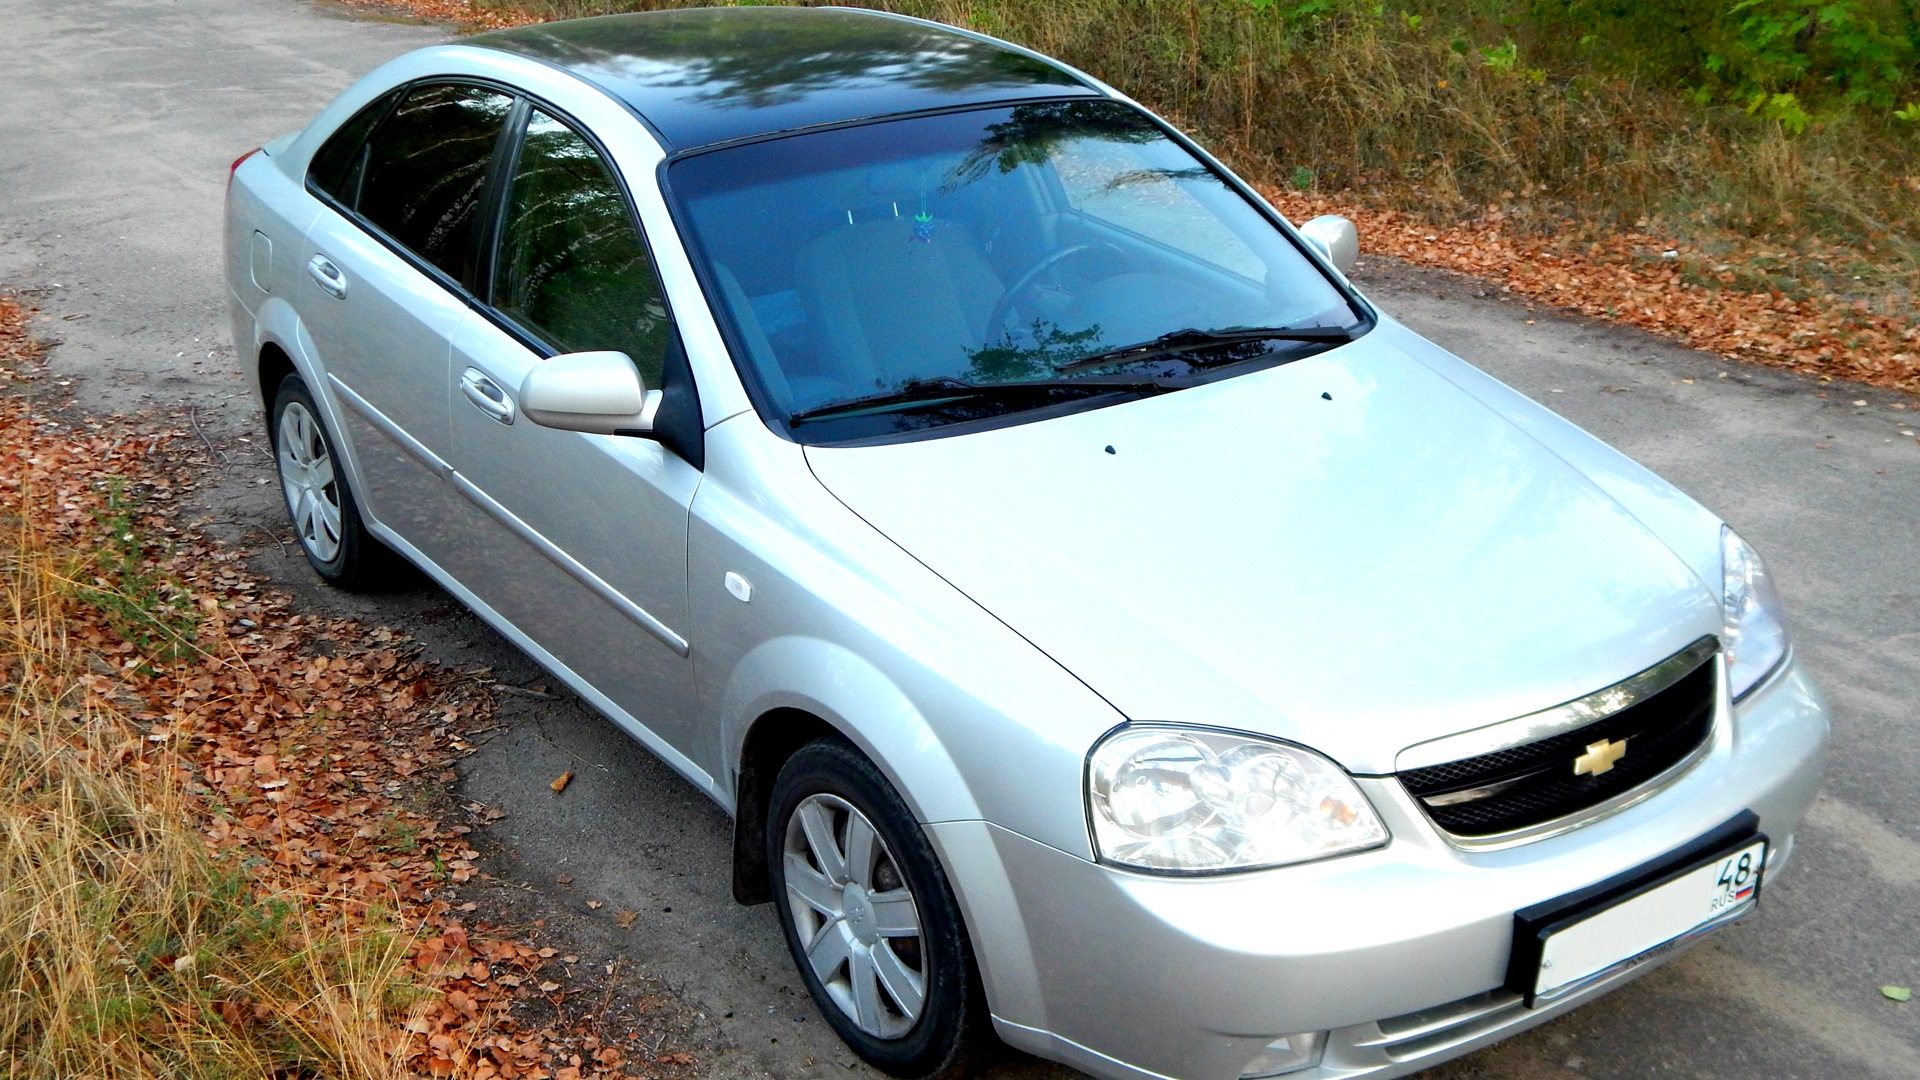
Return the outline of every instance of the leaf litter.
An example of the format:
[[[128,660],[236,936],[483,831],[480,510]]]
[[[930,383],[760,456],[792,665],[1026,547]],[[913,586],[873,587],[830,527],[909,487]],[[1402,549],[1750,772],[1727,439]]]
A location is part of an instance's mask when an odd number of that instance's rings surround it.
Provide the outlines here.
[[[1721,356],[1825,379],[1845,379],[1920,395],[1920,324],[1910,316],[1874,312],[1869,304],[1834,294],[1802,297],[1702,285],[1688,267],[1712,262],[1722,277],[1732,277],[1727,255],[1712,256],[1639,231],[1582,235],[1568,222],[1561,237],[1505,229],[1503,212],[1491,207],[1482,219],[1444,227],[1403,211],[1370,208],[1330,197],[1271,189],[1262,192],[1290,221],[1302,222],[1321,214],[1340,214],[1356,221],[1364,253],[1382,254],[1419,265],[1455,271],[1490,281],[1507,294],[1587,316],[1633,326]],[[1672,260],[1650,254],[1661,250],[1676,252]]]
[[[506,816],[480,804],[450,808],[466,821],[424,808],[434,788],[452,780],[471,733],[489,724],[494,702],[488,686],[425,662],[405,634],[352,619],[307,615],[244,564],[248,554],[173,523],[168,512],[196,487],[193,435],[148,418],[62,422],[37,413],[24,390],[44,354],[25,332],[31,309],[0,293],[0,519],[44,549],[67,553],[79,567],[63,633],[93,659],[73,691],[129,726],[118,765],[185,777],[186,804],[208,850],[223,863],[244,868],[246,884],[262,902],[292,905],[350,926],[390,922],[413,928],[404,963],[420,1000],[392,1013],[387,1053],[410,1076],[492,1078],[679,1075],[698,1062],[683,1052],[655,1056],[637,1030],[618,1032],[556,1009],[571,978],[551,947],[476,918],[461,889],[481,877],[473,831]],[[188,953],[170,960],[180,977],[190,977],[196,960]],[[9,693],[8,668],[0,664],[0,696]],[[648,997],[641,1007],[674,1007]]]

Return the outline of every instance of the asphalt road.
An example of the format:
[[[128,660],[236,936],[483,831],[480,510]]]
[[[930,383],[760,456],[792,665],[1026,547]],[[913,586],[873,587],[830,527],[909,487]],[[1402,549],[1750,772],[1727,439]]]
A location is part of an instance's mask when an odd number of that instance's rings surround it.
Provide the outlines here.
[[[1647,463],[1732,521],[1772,562],[1792,614],[1798,650],[1832,696],[1837,724],[1825,794],[1808,821],[1793,869],[1770,887],[1762,913],[1623,990],[1543,1028],[1425,1075],[1432,1077],[1920,1078],[1920,1002],[1898,1006],[1878,994],[1881,984],[1920,986],[1920,543],[1920,443],[1910,437],[1920,404],[1877,392],[1730,365],[1631,331],[1528,309],[1469,281],[1366,259],[1357,279],[1385,309]],[[220,261],[220,199],[230,159],[303,121],[356,75],[408,48],[445,39],[444,29],[367,20],[302,0],[0,0],[0,286],[28,293],[46,312],[38,332],[59,341],[43,395],[71,394],[80,412],[174,410],[206,434],[222,477],[192,514],[236,538],[284,526],[227,335]],[[769,908],[739,909],[728,899],[728,823],[716,809],[576,702],[509,696],[501,730],[463,769],[460,797],[506,810],[489,869],[512,884],[513,910],[571,938],[586,961],[612,960],[688,1003],[694,1048],[713,1076],[863,1074],[815,1015],[793,976]],[[538,670],[436,589],[424,586],[374,599],[338,596],[315,586],[304,564],[268,544],[257,564],[322,611],[355,613],[412,631],[438,659],[525,687],[544,681]],[[995,1077],[1064,1075],[1055,1067],[1014,1059],[993,1068]],[[633,930],[617,930],[608,914],[626,908],[642,913]],[[546,784],[567,768],[577,777],[561,799]]]

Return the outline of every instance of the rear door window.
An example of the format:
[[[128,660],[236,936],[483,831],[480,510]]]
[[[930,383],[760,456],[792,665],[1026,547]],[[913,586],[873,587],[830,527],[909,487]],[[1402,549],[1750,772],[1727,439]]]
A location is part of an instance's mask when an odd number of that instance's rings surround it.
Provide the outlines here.
[[[587,139],[558,120],[534,108],[512,176],[496,264],[493,303],[498,310],[559,352],[615,350],[629,354],[649,387],[660,387],[668,318],[659,280],[626,198],[609,165]]]
[[[475,223],[496,146],[514,101],[509,95],[482,87],[442,84],[414,88],[374,132],[367,145],[355,210],[405,247],[461,282],[472,280]]]

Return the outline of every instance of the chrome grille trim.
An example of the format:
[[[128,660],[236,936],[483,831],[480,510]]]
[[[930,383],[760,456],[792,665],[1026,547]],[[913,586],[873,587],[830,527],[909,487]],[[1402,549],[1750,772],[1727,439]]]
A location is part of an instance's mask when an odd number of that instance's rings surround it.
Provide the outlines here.
[[[1548,838],[1620,812],[1660,792],[1676,781],[1709,753],[1714,743],[1714,736],[1711,730],[1705,740],[1685,757],[1654,778],[1633,789],[1567,816],[1509,832],[1470,837],[1457,835],[1442,829],[1435,830],[1452,846],[1464,850],[1482,851],[1504,848]]]
[[[1708,634],[1651,667],[1593,693],[1541,711],[1407,747],[1395,757],[1396,773],[1438,765],[1517,747],[1591,724],[1667,689],[1721,651],[1718,637]]]

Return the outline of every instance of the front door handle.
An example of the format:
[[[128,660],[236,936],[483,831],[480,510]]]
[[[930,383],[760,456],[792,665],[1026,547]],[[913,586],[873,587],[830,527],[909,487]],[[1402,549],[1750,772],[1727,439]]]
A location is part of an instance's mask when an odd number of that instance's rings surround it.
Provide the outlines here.
[[[484,373],[474,368],[466,368],[461,377],[461,390],[468,400],[483,412],[503,424],[512,424],[515,417],[515,406],[506,391]]]
[[[307,265],[308,273],[323,291],[336,298],[343,299],[347,290],[347,280],[339,268],[323,255],[315,254]]]

